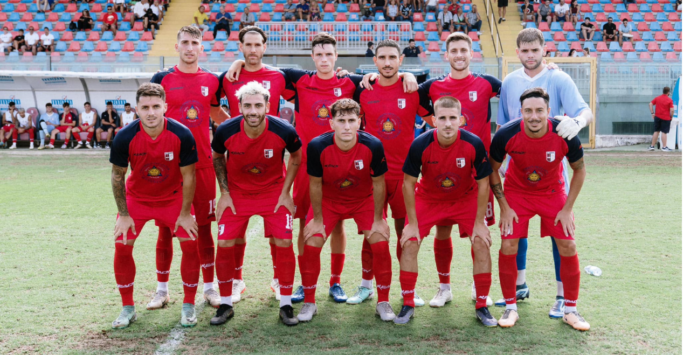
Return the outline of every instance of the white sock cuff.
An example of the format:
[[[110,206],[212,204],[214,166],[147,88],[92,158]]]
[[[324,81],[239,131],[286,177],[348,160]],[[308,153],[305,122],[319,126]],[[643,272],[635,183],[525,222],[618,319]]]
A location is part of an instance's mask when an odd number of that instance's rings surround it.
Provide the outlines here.
[[[280,305],[278,306],[282,307],[286,305],[292,306],[292,304],[291,300],[292,296],[290,295],[281,295],[280,298]]]
[[[450,284],[446,284],[440,283],[439,286],[440,284],[440,289],[443,290],[450,290],[451,288]]]
[[[506,304],[506,310],[513,310],[517,311],[517,305],[515,304]]]
[[[373,280],[366,280],[362,279],[361,283],[361,287],[365,287],[371,289],[373,288]]]
[[[232,300],[232,296],[225,297],[221,296],[221,304],[226,304],[231,306],[233,305]]]
[[[168,292],[168,282],[158,282],[157,291],[161,291]]]
[[[214,286],[213,282],[209,283],[204,283],[204,292],[209,291],[207,290],[212,290],[213,288],[213,284]]]

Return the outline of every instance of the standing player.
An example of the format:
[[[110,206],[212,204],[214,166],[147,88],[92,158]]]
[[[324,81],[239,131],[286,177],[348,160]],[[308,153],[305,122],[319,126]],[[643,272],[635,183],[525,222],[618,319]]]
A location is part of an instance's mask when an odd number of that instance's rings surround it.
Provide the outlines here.
[[[220,110],[216,92],[219,87],[218,76],[198,66],[198,58],[203,50],[201,30],[193,26],[184,26],[178,32],[175,48],[180,57],[178,65],[166,71],[155,74],[151,81],[162,85],[166,91],[168,109],[167,116],[181,123],[190,129],[194,135],[197,145],[199,161],[197,165],[196,174],[197,187],[194,196],[195,217],[199,227],[199,238],[198,245],[204,284],[204,299],[212,306],[217,308],[220,304],[220,296],[213,286],[214,277],[215,249],[211,229],[211,222],[215,220],[215,200],[216,192],[215,175],[211,158],[210,130],[209,125],[211,115]],[[159,226],[159,235],[156,251],[156,263],[158,282],[157,290],[147,309],[161,309],[169,300],[167,288],[168,277],[173,254],[172,243],[172,234],[168,227]]]
[[[494,172],[491,177],[491,185],[501,209],[500,225],[502,241],[499,257],[499,271],[501,287],[507,308],[498,323],[502,327],[513,327],[519,318],[516,304],[517,258],[519,239],[528,237],[529,219],[538,214],[541,220],[541,236],[554,238],[560,258],[560,273],[563,283],[565,309],[562,320],[577,330],[586,331],[591,327],[577,311],[576,304],[578,299],[580,279],[579,261],[574,238],[575,229],[573,207],[585,180],[584,153],[579,138],[566,139],[557,135],[558,127],[562,122],[547,119],[552,111],[549,107],[550,95],[543,89],[538,87],[526,90],[519,98],[522,106],[522,119],[514,120],[504,126],[495,134],[490,151],[490,159]],[[512,161],[505,175],[505,194],[497,171],[507,154],[512,154]],[[562,161],[566,157],[573,171],[570,191],[566,193]]]
[[[397,237],[396,252],[398,260],[400,260],[401,247],[399,242],[405,222],[406,212],[402,193],[403,175],[402,168],[410,146],[415,136],[415,125],[416,115],[426,116],[430,114],[419,103],[419,92],[405,93],[402,75],[398,71],[402,58],[400,47],[395,41],[385,40],[376,45],[374,60],[379,72],[378,78],[372,86],[372,91],[358,87],[353,99],[361,104],[364,130],[381,140],[386,153],[387,163],[389,169],[385,179],[386,185],[386,204],[383,209],[385,213],[390,205],[392,216],[395,222],[395,229]],[[362,281],[355,294],[347,300],[347,304],[359,304],[373,295],[373,254],[369,243],[364,239],[362,249]],[[415,294],[415,306],[424,306],[424,301]]]
[[[463,32],[455,32],[448,37],[446,41],[447,51],[445,55],[450,65],[450,72],[447,76],[431,79],[420,85],[420,102],[429,112],[434,113],[434,103],[442,96],[452,96],[461,102],[461,128],[473,133],[480,138],[487,152],[491,142],[491,116],[490,99],[500,94],[501,81],[489,74],[481,74],[471,73],[470,64],[473,55],[471,38]],[[441,307],[453,299],[450,284],[450,275],[453,250],[451,235],[452,226],[437,226],[437,233],[434,240],[434,252],[440,284],[437,294],[430,302],[431,307]],[[485,219],[488,226],[495,224],[494,211],[494,199],[490,191],[486,208]],[[473,283],[472,290],[472,299],[476,301],[476,291]],[[487,303],[490,307],[494,303],[488,297]]]
[[[394,321],[397,324],[407,324],[414,315],[414,305],[413,296],[418,274],[417,257],[422,239],[427,236],[434,225],[458,225],[461,237],[470,237],[473,259],[473,273],[477,291],[477,298],[475,315],[485,326],[494,327],[498,324],[490,313],[486,305],[491,283],[491,259],[490,254],[491,238],[484,220],[486,203],[489,195],[489,177],[491,170],[482,141],[475,135],[460,128],[462,122],[461,105],[459,101],[450,95],[438,99],[434,104],[435,113],[434,124],[437,128],[417,137],[411,147],[403,168],[405,175],[403,189],[408,221],[400,241],[403,246],[401,261],[400,281],[404,300],[404,305]],[[420,173],[424,176],[417,182]]]
[[[216,122],[220,124],[229,118],[241,115],[239,100],[235,94],[241,87],[250,82],[255,81],[259,83],[270,92],[271,105],[267,106],[269,110],[267,114],[279,118],[280,100],[281,96],[286,100],[292,100],[294,96],[294,91],[288,89],[288,83],[284,73],[280,70],[263,65],[262,59],[267,47],[266,43],[267,37],[263,30],[255,26],[246,26],[239,33],[239,49],[244,54],[245,64],[240,73],[238,80],[231,82],[226,77],[226,72],[221,75],[221,87],[218,93],[218,101],[225,96],[228,100],[230,113],[219,112],[221,117],[213,117]],[[240,302],[242,293],[247,289],[242,277],[243,264],[246,245],[246,238],[243,236],[235,240],[235,261],[237,268],[234,279],[233,294],[233,302]],[[270,288],[276,293],[276,298],[280,299],[281,290],[278,286],[278,276],[276,267],[276,249],[273,237],[269,238],[269,242],[274,269],[274,273]]]
[[[28,133],[30,141],[30,145],[29,149],[34,149],[34,139],[35,133],[32,123],[32,117],[26,112],[24,108],[20,108],[15,118],[15,128],[12,134],[13,145],[8,149],[16,149],[16,145],[17,139],[19,134]]]
[[[91,109],[90,102],[84,102],[84,110],[79,116],[79,126],[73,128],[72,132],[76,134],[75,138],[79,137],[78,139],[78,143],[73,149],[78,149],[85,146],[89,149],[93,149],[90,143],[94,134],[94,127],[96,123],[96,112]],[[87,132],[87,139],[85,144],[81,139],[80,132]]]
[[[541,31],[534,29],[524,29],[518,35],[516,53],[522,64],[523,68],[508,74],[503,82],[501,94],[499,101],[497,123],[499,127],[511,121],[522,117],[520,101],[520,97],[526,89],[540,87],[547,91],[551,99],[549,105],[551,112],[555,119],[561,120],[557,133],[564,138],[571,139],[575,137],[581,129],[589,124],[592,119],[592,112],[584,101],[572,79],[568,74],[559,70],[549,70],[543,60],[544,48],[544,40]],[[560,268],[560,261],[556,241],[552,238],[552,247],[557,285],[557,295],[556,300],[549,313],[550,318],[563,318],[564,301],[563,286],[559,272]],[[518,268],[517,293],[517,300],[529,297],[529,289],[526,283],[526,255],[528,246],[527,239],[520,239],[517,261]],[[563,160],[563,169],[566,194],[569,189],[566,163]],[[504,305],[505,301],[501,300],[496,305]],[[508,167],[511,159],[510,155],[506,163]]]
[[[280,306],[279,315],[283,323],[289,326],[295,325],[299,322],[294,316],[291,299],[295,268],[295,258],[292,246],[292,216],[294,205],[289,192],[302,160],[301,143],[294,128],[287,122],[277,117],[265,115],[270,109],[270,92],[257,82],[250,82],[236,91],[235,95],[239,103],[242,115],[220,124],[213,141],[213,159],[216,174],[221,190],[217,208],[219,218],[218,251],[216,260],[221,299],[221,304],[210,324],[217,325],[223,324],[233,316],[233,279],[235,275],[236,240],[244,238],[249,219],[254,215],[262,215],[267,236],[274,238],[271,249],[275,249],[276,260],[274,269],[279,279]],[[287,172],[283,160],[286,149],[290,154]],[[225,155],[229,151],[227,161]]]
[[[388,241],[389,237],[389,229],[383,214],[383,207],[385,203],[385,174],[387,166],[382,143],[376,138],[368,133],[357,130],[361,125],[359,105],[353,99],[340,99],[330,106],[330,111],[333,116],[328,120],[333,131],[321,135],[312,140],[308,146],[308,172],[310,180],[309,189],[311,201],[311,208],[307,215],[308,224],[305,228],[305,245],[300,268],[305,296],[305,302],[298,316],[299,321],[310,321],[317,312],[315,297],[317,282],[320,271],[320,252],[328,237],[337,223],[346,219],[353,218],[358,226],[358,230],[369,244],[373,254],[373,272],[376,278],[378,294],[376,313],[384,321],[390,321],[396,318],[388,300],[392,273]]]
[[[314,37],[312,44],[312,58],[316,67],[316,71],[310,71],[288,68],[283,70],[289,83],[295,89],[295,114],[296,128],[301,140],[306,144],[316,137],[330,130],[329,123],[331,116],[329,108],[336,100],[346,98],[353,98],[356,88],[362,80],[362,76],[350,75],[341,78],[337,76],[334,69],[338,54],[336,48],[337,41],[331,34],[321,33]],[[334,228],[331,243],[331,276],[329,293],[337,303],[346,302],[347,298],[340,284],[340,276],[344,267],[345,255],[345,236],[342,222],[338,222]],[[293,197],[296,207],[295,218],[300,218],[300,228],[298,238],[298,262],[301,266],[304,241],[304,230],[306,214],[310,207],[309,184],[309,177],[307,173],[306,164],[302,164],[294,183],[293,192]],[[237,80],[237,76],[244,61],[235,61],[225,76],[231,81]],[[404,80],[407,91],[416,91],[416,78],[411,74],[407,73]],[[305,298],[303,288],[299,286],[295,293],[292,301],[301,301]],[[307,161],[307,152],[303,150],[303,161]]]
[[[181,270],[184,292],[184,301],[181,314],[181,325],[187,327],[194,326],[197,322],[194,304],[199,275],[199,260],[197,246],[197,226],[191,213],[195,184],[195,164],[197,160],[197,151],[192,133],[181,124],[164,116],[166,111],[165,92],[162,86],[145,82],[137,91],[136,100],[142,118],[126,128],[115,138],[109,161],[113,164],[111,182],[114,196],[119,212],[114,231],[115,241],[114,269],[116,282],[122,299],[123,309],[119,316],[112,324],[113,328],[125,328],[137,319],[134,306],[133,290],[136,268],[132,254],[135,241],[146,222],[152,219],[175,232],[179,239],[182,251]],[[128,164],[133,171],[125,181]]]

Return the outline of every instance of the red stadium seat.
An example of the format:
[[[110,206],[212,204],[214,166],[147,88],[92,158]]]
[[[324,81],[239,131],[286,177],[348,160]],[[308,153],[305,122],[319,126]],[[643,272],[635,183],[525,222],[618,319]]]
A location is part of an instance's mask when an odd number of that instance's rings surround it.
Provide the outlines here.
[[[609,50],[605,42],[601,41],[602,42],[597,42],[596,49],[597,52],[609,52]]]
[[[360,27],[359,24],[355,23],[351,23],[348,28],[349,31],[352,32],[358,32],[360,31]]]
[[[249,9],[250,13],[259,13],[261,10],[261,6],[260,8],[259,4],[251,4]]]
[[[479,41],[479,36],[478,38],[477,32],[469,32],[469,35],[468,35],[472,41],[477,42]]]
[[[199,5],[204,7],[204,12],[206,13],[210,12],[210,5],[208,4],[203,4]]]
[[[91,31],[87,39],[87,41],[90,41],[95,42],[100,40],[100,36],[98,32],[96,31]]]
[[[638,13],[639,11],[639,9],[637,5],[635,4],[629,4],[628,7],[628,12],[633,13]]]
[[[53,12],[49,13],[51,14],[48,14],[46,21],[51,22],[55,22],[59,21],[59,15],[57,13]]]
[[[623,21],[621,20],[626,19],[630,22],[632,21],[631,18],[630,14],[626,13],[622,13],[621,15],[620,13],[620,21]],[[617,22],[617,27],[620,23],[622,22]]]
[[[261,13],[261,15],[259,17],[259,21],[263,22],[267,22],[271,21],[271,14],[269,13]]]
[[[612,4],[605,4],[604,7],[604,12],[607,13],[612,13],[616,12],[615,10],[615,6]]]
[[[607,17],[605,13],[597,13],[595,19],[596,22],[602,22],[600,23],[607,22]],[[597,27],[596,25],[595,28]]]
[[[421,12],[415,12],[413,16],[413,22],[423,22],[424,20],[423,16]]]
[[[338,22],[344,22],[348,21],[348,15],[344,13],[338,13],[336,16],[335,21]]]
[[[582,4],[580,7],[580,11],[583,13],[590,13],[592,12],[591,8],[589,4]]]
[[[574,49],[578,52],[582,52],[583,50],[579,41],[575,42],[572,42],[571,45],[571,50]]]
[[[237,11],[233,19],[236,22],[240,22],[241,20],[242,12]]]
[[[123,21],[128,22],[130,22],[132,17],[132,13],[131,12],[127,12],[124,17]]]
[[[142,62],[144,58],[144,54],[141,52],[134,52],[133,54],[132,61],[135,62]]]
[[[666,54],[666,60],[669,62],[678,62],[678,58],[676,54],[674,52],[670,52]]]
[[[432,41],[431,41],[428,46],[428,51],[433,52],[440,52],[440,48],[438,42]]]
[[[217,52],[224,52],[225,50],[224,44],[223,41],[218,41],[213,44],[212,51]]]
[[[481,53],[479,52],[473,52],[473,55],[471,61],[474,62],[483,62],[483,58]]]
[[[668,22],[664,22],[662,25],[662,31],[668,32],[670,31],[674,31],[674,27],[672,23]]]
[[[648,53],[650,52],[641,52],[640,55],[640,61],[645,62],[652,62],[652,59],[650,54]]]
[[[403,32],[409,32],[411,29],[411,25],[408,23],[404,23],[400,25],[400,30]]]
[[[13,31],[14,30],[14,26],[12,22],[5,22],[3,25],[3,26],[8,28],[9,31]],[[12,35],[14,36],[19,35],[13,33]]]
[[[107,52],[108,48],[108,46],[106,42],[98,42],[95,49],[96,52]],[[91,31],[94,32],[96,31]]]
[[[633,40],[637,42],[637,41],[641,41],[642,40],[640,36],[639,32],[634,32],[632,33],[633,35]]]
[[[64,42],[69,42],[73,40],[73,33],[70,31],[67,31],[63,32],[60,40]]]
[[[614,53],[614,61],[619,62],[625,62],[626,60],[625,54],[621,52],[618,52]]]
[[[323,11],[326,13],[331,13],[335,12],[335,9],[333,4],[332,3],[328,3],[323,7]]]
[[[661,5],[659,4],[652,4],[651,7],[651,11],[655,13],[663,12],[663,9]]]
[[[563,27],[562,27],[565,32],[571,32],[575,31],[575,29],[572,23],[573,22],[566,22],[568,21],[564,22]]]
[[[673,48],[675,52],[682,52],[682,42],[680,41],[674,43]]]
[[[359,4],[354,3],[350,5],[349,12],[352,13],[356,13],[360,12],[360,9]]]
[[[23,22],[31,22],[33,20],[33,16],[32,13],[27,13],[29,12],[25,13],[24,13],[20,21]]]
[[[132,27],[132,31],[135,31],[140,32],[144,30],[143,26],[143,22],[135,22],[133,26]]]
[[[51,56],[50,54],[51,60],[53,62],[60,62],[61,60],[61,56],[59,52],[51,52]]]
[[[426,36],[424,32],[415,32],[414,40],[417,42],[425,42],[426,40]]]
[[[625,52],[635,52],[635,51],[634,47],[633,47],[631,42],[623,42],[622,51]]]
[[[19,12],[19,13],[28,11],[27,10],[27,8],[26,4],[22,3],[18,4],[17,5],[15,8],[15,12]]]
[[[305,24],[299,24],[298,23],[296,31],[304,32],[308,30],[308,26]]]
[[[623,4],[624,2],[624,0],[612,0],[610,1],[614,4]]]
[[[127,37],[127,36],[126,32],[122,31],[118,31],[115,36],[114,39],[116,41],[126,41]]]
[[[134,52],[135,48],[134,43],[129,41],[126,41],[123,46],[121,50],[124,52]]]
[[[71,4],[67,5],[65,12],[69,13],[73,13],[77,12],[77,8],[76,3],[69,3]]]
[[[284,11],[284,5],[282,4],[276,4],[275,9],[274,7],[274,12],[279,13],[285,12]]]
[[[640,32],[645,32],[650,31],[649,27],[648,27],[647,23],[643,22],[639,22],[641,23],[638,23],[637,30]]]
[[[212,41],[214,40],[213,36],[213,32],[211,31],[206,31],[203,35],[202,37],[202,41]]]
[[[270,31],[273,32],[278,32],[282,30],[282,26],[279,24],[272,24],[270,27]]]
[[[438,31],[437,24],[436,22],[431,22],[427,23],[426,31],[432,32],[436,32]]]
[[[333,32],[334,30],[334,25],[332,24],[324,24],[323,27],[324,31],[329,32]]]
[[[79,52],[81,49],[79,42],[75,41],[71,42],[69,47],[67,50],[67,51],[72,52]]]
[[[562,42],[567,40],[566,39],[563,33],[561,32],[555,32],[553,36],[554,41],[558,42]]]
[[[549,52],[555,52],[557,49],[554,43],[555,42],[546,42],[545,45],[545,50]]]
[[[655,41],[659,42],[663,42],[667,41],[666,35],[662,32],[656,32],[654,37]]]
[[[232,4],[226,4],[225,7],[225,11],[228,13],[232,13],[236,11],[234,5]]]
[[[659,52],[661,51],[658,44],[655,42],[649,42],[648,47],[649,48],[647,48],[649,52]]]
[[[549,32],[550,30],[550,29],[549,25],[545,22],[540,22],[538,28],[540,31],[545,32]]]
[[[656,22],[656,18],[654,14],[649,12],[644,14],[644,21],[647,22]]]
[[[672,22],[677,22],[681,21],[677,13],[669,13],[668,16],[668,20]]]
[[[140,41],[147,42],[153,41],[152,32],[148,31],[150,32],[144,32],[141,37],[140,40]]]
[[[0,13],[0,21],[5,22],[3,21],[7,21],[7,13],[1,12]]]
[[[229,52],[225,52],[223,59],[224,62],[233,62],[235,57],[234,53],[231,51],[227,51]]]
[[[450,35],[451,33],[448,31],[443,31],[440,40],[443,42],[445,42]]]
[[[21,60],[23,62],[32,62],[33,60],[33,56],[32,52],[28,51],[24,52],[22,57]]]
[[[218,13],[211,13],[209,16],[209,21],[211,22],[215,22],[216,20],[216,16],[217,18]]]
[[[232,31],[229,36],[229,40],[232,41],[239,41],[239,31]]]

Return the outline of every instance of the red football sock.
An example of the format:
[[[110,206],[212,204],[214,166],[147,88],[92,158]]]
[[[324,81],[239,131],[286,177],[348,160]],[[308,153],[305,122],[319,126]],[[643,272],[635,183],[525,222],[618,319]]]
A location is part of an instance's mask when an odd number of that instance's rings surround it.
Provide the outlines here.
[[[400,241],[400,237],[399,235],[396,244],[396,256],[399,263],[401,258],[402,252],[402,247]]]
[[[18,130],[17,129],[13,129],[15,130],[12,130],[12,136],[11,134],[13,142],[14,143],[18,142],[17,141],[18,134]]]
[[[216,260],[216,273],[217,273],[219,289],[221,297],[232,297],[232,291],[234,272],[234,246],[231,247],[219,247],[217,251]]]
[[[577,253],[573,256],[567,257],[561,255],[561,262],[560,273],[563,286],[565,307],[576,307],[579,294],[580,280],[579,259]]]
[[[439,282],[442,284],[450,284],[450,279],[451,263],[453,255],[453,250],[452,239],[450,238],[443,240],[441,240],[434,238],[434,248],[435,260],[439,277]]]
[[[156,247],[156,270],[158,282],[168,282],[171,265],[173,258],[173,237],[170,229],[166,227],[159,227],[159,232]]]
[[[81,138],[79,133],[77,132],[72,131],[72,134],[74,138],[75,138],[77,142],[81,141]]]
[[[85,141],[89,142],[91,141],[94,134],[94,132],[88,132],[87,135],[87,140]]]
[[[322,249],[308,245],[304,245],[302,260],[300,268],[302,279],[302,283],[305,295],[304,303],[315,303],[315,293],[318,279],[320,272],[320,254]]]
[[[337,283],[340,283],[340,277],[344,268],[345,254],[341,254],[331,253],[331,268],[330,287]]]
[[[183,282],[184,294],[184,298],[183,303],[194,304],[198,285],[200,264],[199,260],[197,240],[188,240],[180,243],[180,246],[182,250],[181,271],[181,277]]]
[[[400,280],[403,297],[404,305],[414,307],[414,295],[418,273],[402,271],[401,269],[400,274]]]
[[[482,274],[477,274],[473,276],[476,290],[476,296],[477,300],[475,306],[476,309],[486,307],[487,298],[489,294],[492,281],[492,273],[484,273]]]
[[[499,278],[503,296],[507,304],[516,304],[516,284],[518,271],[516,262],[517,254],[510,255],[506,255],[499,251]],[[476,283],[474,287],[477,287]]]
[[[277,263],[276,256],[276,245],[272,243],[269,243],[272,260],[273,270],[273,279],[278,279]]]
[[[27,130],[28,135],[29,133],[30,142],[32,143],[34,142],[34,138],[35,134],[34,128],[31,128]]]
[[[363,238],[363,242],[361,254],[362,268],[362,280],[372,280],[374,277],[374,273],[372,272],[373,266],[373,255],[372,248],[366,238]]]
[[[121,295],[122,303],[123,306],[134,306],[133,295],[133,287],[136,271],[135,263],[132,255],[133,247],[118,242],[115,245],[114,270],[117,286]]]
[[[197,241],[199,250],[198,251],[204,283],[213,283],[214,279],[215,253],[215,248],[213,238],[211,231],[211,223],[198,226],[198,237]]]
[[[290,296],[292,292],[295,270],[295,258],[292,244],[288,247],[281,247],[275,246],[276,254],[278,275],[280,287],[280,292],[281,296]]]
[[[243,265],[246,246],[246,239],[244,244],[235,244],[235,269],[234,280],[242,280]]]
[[[378,298],[378,302],[389,302],[389,294],[392,276],[392,264],[388,242],[384,241],[371,244],[371,249],[373,253],[373,272],[376,277],[377,292]]]
[[[50,145],[54,145],[55,139],[51,138],[50,141],[49,145],[50,143]]]

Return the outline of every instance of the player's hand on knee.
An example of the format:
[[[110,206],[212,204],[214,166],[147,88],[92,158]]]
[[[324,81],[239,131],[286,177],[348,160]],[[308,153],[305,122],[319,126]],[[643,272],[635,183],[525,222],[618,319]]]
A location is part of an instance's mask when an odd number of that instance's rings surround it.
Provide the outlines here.
[[[123,244],[127,244],[127,237],[129,232],[136,237],[136,233],[135,224],[133,220],[130,216],[119,216],[116,223],[114,230],[114,240],[117,240],[121,234],[123,238],[122,241]]]
[[[373,88],[370,82],[371,81],[375,81],[378,77],[378,73],[369,73],[364,75],[362,80],[360,83],[360,87],[365,89],[368,90],[373,90]]]
[[[513,235],[513,222],[520,223],[517,215],[512,208],[508,208],[504,211],[501,211],[500,223],[501,235]]]
[[[275,214],[281,206],[285,207],[291,214],[294,218],[295,209],[295,205],[292,197],[289,193],[287,194],[282,194],[279,198],[278,202],[274,210]]]
[[[304,227],[304,239],[305,243],[310,238],[318,234],[322,235],[325,242],[328,237],[325,231],[325,227],[322,221],[317,221],[313,219]]]
[[[180,215],[177,220],[175,226],[173,233],[176,233],[180,227],[185,231],[192,240],[196,240],[198,233],[198,226],[194,218],[190,213],[185,215]]]
[[[388,242],[390,239],[390,228],[386,221],[386,219],[382,218],[378,220],[375,219],[373,223],[369,234],[367,237],[367,240],[372,235],[375,233],[381,234]]]
[[[557,215],[555,219],[554,226],[557,226],[560,221],[564,232],[567,237],[574,236],[575,227],[573,214],[572,211],[566,210],[565,209],[560,211]]]
[[[226,208],[230,208],[233,214],[236,214],[236,209],[235,209],[233,201],[229,194],[230,193],[223,193],[219,199],[217,204],[216,211],[216,216],[217,220],[220,220]]]
[[[421,242],[421,235],[420,237],[419,229],[417,225],[408,224],[408,225],[404,227],[402,235],[399,242],[400,242],[402,248],[403,247],[404,248],[406,242],[411,239],[416,238],[416,239],[418,246]]]
[[[471,243],[472,244],[479,240],[485,244],[486,246],[490,248],[492,244],[490,232],[487,226],[482,222],[474,224],[473,232],[470,237]]]

